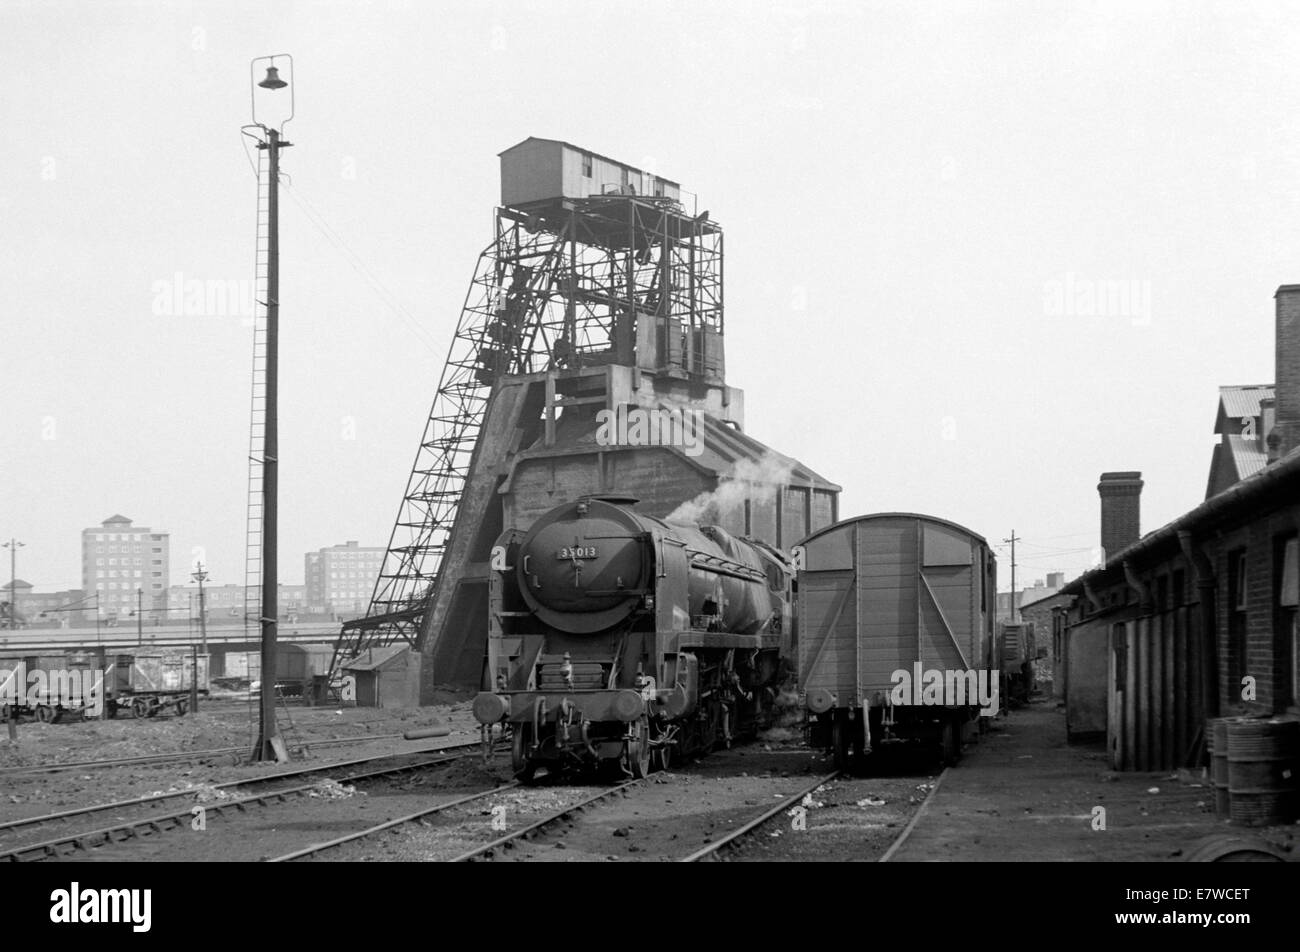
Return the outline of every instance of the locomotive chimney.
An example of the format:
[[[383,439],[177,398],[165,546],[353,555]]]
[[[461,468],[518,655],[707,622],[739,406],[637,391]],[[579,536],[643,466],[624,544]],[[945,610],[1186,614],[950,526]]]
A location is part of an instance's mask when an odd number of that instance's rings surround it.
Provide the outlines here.
[[[1140,472],[1108,472],[1101,475],[1098,489],[1101,500],[1101,543],[1104,555],[1104,560],[1108,560],[1125,548],[1138,540],[1140,536],[1140,494],[1144,484]]]

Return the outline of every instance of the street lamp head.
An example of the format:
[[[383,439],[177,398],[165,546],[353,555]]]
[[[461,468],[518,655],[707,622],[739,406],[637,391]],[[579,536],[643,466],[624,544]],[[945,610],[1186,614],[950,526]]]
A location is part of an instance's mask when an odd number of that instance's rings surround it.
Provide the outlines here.
[[[284,88],[289,84],[279,77],[277,68],[273,65],[267,68],[266,77],[256,85],[262,88],[273,90]]]

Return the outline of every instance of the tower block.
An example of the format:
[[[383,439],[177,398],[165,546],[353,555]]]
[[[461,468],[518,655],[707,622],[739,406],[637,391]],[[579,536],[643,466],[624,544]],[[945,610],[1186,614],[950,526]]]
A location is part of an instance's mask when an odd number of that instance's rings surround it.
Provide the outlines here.
[[[712,524],[784,549],[837,519],[839,487],[744,433],[743,393],[724,382],[723,230],[674,182],[556,140],[530,138],[501,153],[502,201],[495,215],[496,236],[479,261],[367,616],[344,624],[334,663],[370,648],[404,641],[421,653],[421,703],[431,703],[434,685],[481,688],[484,669],[492,545],[507,526],[523,529],[555,505],[592,493],[636,497],[639,511],[662,518]]]

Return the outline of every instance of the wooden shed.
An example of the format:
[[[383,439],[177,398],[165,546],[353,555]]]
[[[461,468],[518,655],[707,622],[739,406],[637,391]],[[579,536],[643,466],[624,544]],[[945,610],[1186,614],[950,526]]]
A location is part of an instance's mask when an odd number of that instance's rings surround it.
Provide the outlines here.
[[[502,206],[517,207],[563,199],[580,199],[607,194],[631,194],[680,200],[680,185],[649,172],[559,140],[530,137],[499,154],[501,164]]]
[[[371,648],[342,666],[344,672],[355,680],[355,697],[357,707],[404,708],[419,706],[420,670],[421,656],[405,645]]]

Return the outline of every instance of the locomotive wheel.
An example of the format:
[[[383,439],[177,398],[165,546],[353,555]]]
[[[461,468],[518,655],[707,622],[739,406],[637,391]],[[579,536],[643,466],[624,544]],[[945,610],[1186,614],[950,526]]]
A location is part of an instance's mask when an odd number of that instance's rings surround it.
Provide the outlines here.
[[[624,765],[635,779],[642,779],[650,774],[651,766],[651,749],[649,743],[649,729],[648,718],[642,716],[640,720],[633,723],[630,727],[631,737],[625,742]]]
[[[534,777],[536,765],[530,761],[528,757],[531,735],[531,725],[526,723],[513,724],[512,755],[512,770],[515,778],[522,783],[531,783]]]
[[[137,698],[132,701],[132,713],[135,718],[143,718],[149,715],[149,705],[146,699],[142,698]]]

